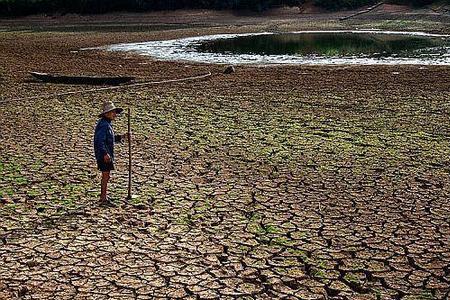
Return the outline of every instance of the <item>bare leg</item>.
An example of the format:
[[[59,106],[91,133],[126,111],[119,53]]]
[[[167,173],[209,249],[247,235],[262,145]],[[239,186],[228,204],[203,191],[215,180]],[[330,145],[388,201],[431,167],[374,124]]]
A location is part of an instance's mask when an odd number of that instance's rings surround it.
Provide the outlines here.
[[[109,181],[110,177],[110,171],[104,171],[103,173],[102,171],[101,188],[101,192],[100,201],[105,202],[107,199],[107,185]]]

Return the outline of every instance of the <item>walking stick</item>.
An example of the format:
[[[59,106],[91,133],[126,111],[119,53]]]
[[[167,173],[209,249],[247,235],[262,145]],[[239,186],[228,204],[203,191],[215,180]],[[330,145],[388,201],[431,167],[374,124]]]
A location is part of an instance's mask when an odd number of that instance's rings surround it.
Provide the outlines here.
[[[131,168],[132,162],[131,141],[132,143],[131,136],[131,121],[130,123],[131,117],[131,110],[129,106],[128,109],[128,149],[129,155],[128,168],[128,193],[127,200],[131,200],[132,199],[131,192],[131,180],[132,172]]]

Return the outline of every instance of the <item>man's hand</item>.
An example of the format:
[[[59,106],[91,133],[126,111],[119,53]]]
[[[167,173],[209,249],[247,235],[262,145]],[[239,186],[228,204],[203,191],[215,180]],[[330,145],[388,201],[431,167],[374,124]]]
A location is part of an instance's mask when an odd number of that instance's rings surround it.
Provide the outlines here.
[[[104,162],[106,163],[110,163],[111,162],[111,158],[109,154],[105,154],[104,157]]]

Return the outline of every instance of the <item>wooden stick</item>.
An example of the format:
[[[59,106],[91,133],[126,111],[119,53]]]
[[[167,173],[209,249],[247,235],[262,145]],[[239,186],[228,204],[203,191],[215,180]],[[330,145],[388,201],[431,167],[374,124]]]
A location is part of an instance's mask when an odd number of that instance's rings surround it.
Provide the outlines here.
[[[132,161],[131,142],[131,121],[130,123],[131,117],[131,109],[132,108],[128,107],[128,143],[129,157],[128,172],[129,170],[128,183],[128,194],[127,198],[129,201],[132,197],[131,196],[131,183],[132,169],[131,164],[132,166]]]

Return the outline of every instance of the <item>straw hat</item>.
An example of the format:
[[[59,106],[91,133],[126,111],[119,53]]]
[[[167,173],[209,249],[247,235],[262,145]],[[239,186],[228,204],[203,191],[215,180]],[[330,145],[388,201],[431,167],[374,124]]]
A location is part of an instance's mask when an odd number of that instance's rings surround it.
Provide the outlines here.
[[[103,104],[103,110],[101,114],[99,114],[99,117],[101,117],[105,114],[112,111],[116,111],[117,114],[119,114],[124,110],[121,108],[116,108],[113,102],[111,101],[105,101]]]

